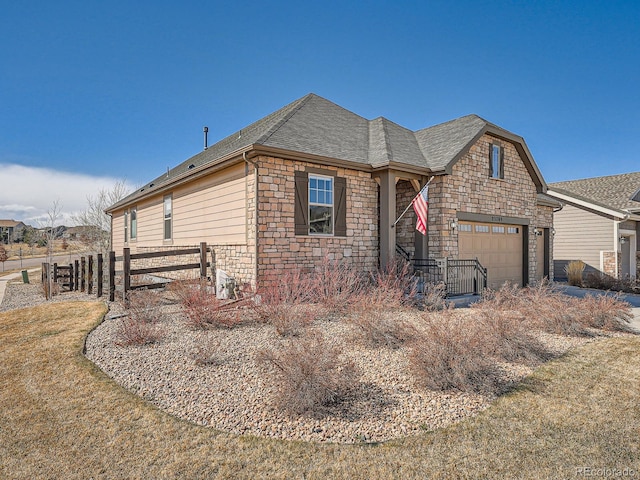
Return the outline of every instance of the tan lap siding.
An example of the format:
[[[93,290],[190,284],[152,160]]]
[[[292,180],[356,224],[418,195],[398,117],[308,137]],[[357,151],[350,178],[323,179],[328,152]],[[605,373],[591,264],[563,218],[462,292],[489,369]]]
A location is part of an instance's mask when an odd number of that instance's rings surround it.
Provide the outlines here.
[[[588,265],[596,269],[600,269],[600,251],[613,251],[613,220],[583,210],[567,204],[563,209],[554,214],[554,221],[555,235],[553,241],[554,259],[558,268],[562,268],[565,262],[571,260],[582,260]],[[555,276],[562,277],[565,272],[557,271]]]
[[[124,245],[124,211],[117,211],[112,216],[112,242],[113,248],[118,249],[115,251],[121,250]]]

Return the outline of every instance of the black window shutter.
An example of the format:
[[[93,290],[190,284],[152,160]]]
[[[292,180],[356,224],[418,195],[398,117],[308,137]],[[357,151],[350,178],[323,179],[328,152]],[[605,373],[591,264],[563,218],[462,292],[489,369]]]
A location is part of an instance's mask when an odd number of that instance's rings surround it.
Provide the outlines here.
[[[500,147],[500,167],[499,178],[504,179],[504,148],[502,147]]]
[[[334,203],[335,217],[335,230],[334,234],[337,236],[346,236],[346,178],[342,177],[335,177]]]
[[[295,173],[295,204],[294,208],[295,230],[295,235],[309,235],[308,210],[308,176],[307,172],[297,171]]]

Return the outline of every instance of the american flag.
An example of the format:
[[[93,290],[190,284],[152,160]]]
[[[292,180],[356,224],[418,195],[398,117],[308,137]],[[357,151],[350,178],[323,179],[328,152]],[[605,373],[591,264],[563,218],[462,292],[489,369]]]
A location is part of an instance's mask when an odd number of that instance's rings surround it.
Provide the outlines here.
[[[426,184],[414,199],[412,203],[413,203],[413,208],[417,216],[416,229],[425,236],[427,229],[428,205],[428,184]]]

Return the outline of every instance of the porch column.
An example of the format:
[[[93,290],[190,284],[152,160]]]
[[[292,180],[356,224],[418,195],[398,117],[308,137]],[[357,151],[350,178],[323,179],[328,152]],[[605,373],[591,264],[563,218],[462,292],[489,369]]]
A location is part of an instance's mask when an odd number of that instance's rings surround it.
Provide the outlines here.
[[[387,170],[380,173],[380,265],[381,269],[385,269],[390,262],[392,262],[395,255],[396,239],[396,234],[395,227],[392,227],[396,217],[396,176],[392,171]]]

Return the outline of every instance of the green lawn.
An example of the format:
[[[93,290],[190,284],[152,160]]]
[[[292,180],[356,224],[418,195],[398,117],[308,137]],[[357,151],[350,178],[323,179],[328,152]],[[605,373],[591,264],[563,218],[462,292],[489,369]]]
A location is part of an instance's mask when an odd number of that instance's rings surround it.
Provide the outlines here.
[[[163,412],[115,384],[81,354],[85,337],[107,311],[101,303],[64,303],[0,313],[0,478],[435,478],[578,478],[582,468],[631,470],[640,478],[640,337],[615,338],[588,344],[560,359],[542,366],[521,388],[501,398],[480,415],[449,428],[380,445],[328,445],[234,436],[184,422]]]

